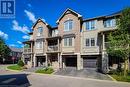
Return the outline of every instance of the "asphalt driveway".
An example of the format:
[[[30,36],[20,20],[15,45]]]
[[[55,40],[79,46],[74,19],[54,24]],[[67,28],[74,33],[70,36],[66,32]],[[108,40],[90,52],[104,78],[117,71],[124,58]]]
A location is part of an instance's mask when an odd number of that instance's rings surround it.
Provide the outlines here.
[[[105,80],[101,80],[86,78],[75,77],[69,76],[52,75],[48,75],[42,74],[44,75],[31,73],[30,74],[22,72],[14,72],[5,70],[1,70],[3,71],[0,71],[0,87],[31,87],[29,86],[34,87],[129,87],[130,85],[130,83],[118,82],[111,81]]]
[[[76,68],[72,67],[67,67],[67,68],[59,70],[53,74],[57,75],[70,76],[78,77],[89,78],[95,79],[106,80],[111,80],[107,75],[97,72],[96,70],[91,68],[87,68],[82,70],[76,70]]]

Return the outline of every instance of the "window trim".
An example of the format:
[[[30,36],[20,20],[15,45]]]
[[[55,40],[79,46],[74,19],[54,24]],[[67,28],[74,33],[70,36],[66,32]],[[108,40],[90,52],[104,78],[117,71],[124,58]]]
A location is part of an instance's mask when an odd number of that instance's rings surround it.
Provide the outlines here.
[[[35,45],[36,43],[35,48],[38,49],[43,49],[43,41],[36,41]],[[38,47],[38,45],[39,45],[39,46]]]
[[[70,31],[73,29],[74,23],[72,19],[68,19],[70,20],[66,20],[64,23],[64,30],[65,32]],[[71,29],[70,27],[70,23],[68,22],[71,22]],[[66,27],[67,27],[67,28],[66,29]]]
[[[35,36],[39,37],[43,36],[43,27],[41,26],[37,28],[37,35]],[[42,33],[41,30],[38,29],[42,29]],[[40,31],[40,32],[39,33],[39,31]]]
[[[107,19],[103,21],[103,25],[105,29],[106,28],[115,27],[116,25],[116,19],[114,18],[110,18],[112,19]]]
[[[87,38],[85,40],[85,47],[95,47],[96,45],[96,38]],[[92,45],[92,39],[94,40],[94,45]],[[87,39],[88,41],[88,46],[87,43]]]
[[[74,43],[73,39],[74,41],[74,38],[72,37],[66,37],[68,38],[64,38],[63,41],[63,47],[73,47]],[[70,44],[71,41],[71,46]],[[65,41],[66,41],[66,42],[65,43]]]
[[[87,21],[85,24],[85,29],[88,31],[97,29],[96,28],[96,20],[89,20],[91,21]],[[92,27],[92,25],[93,25],[93,26]]]

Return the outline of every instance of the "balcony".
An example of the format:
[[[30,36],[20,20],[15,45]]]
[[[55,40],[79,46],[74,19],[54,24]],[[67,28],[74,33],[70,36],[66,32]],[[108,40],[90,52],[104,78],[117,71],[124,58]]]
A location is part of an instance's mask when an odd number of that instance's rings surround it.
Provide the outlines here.
[[[55,37],[59,36],[59,34],[52,34],[51,37]]]
[[[48,47],[47,51],[49,52],[53,52],[60,51],[58,49],[58,45],[53,45],[55,46],[48,46]]]
[[[26,54],[32,53],[31,52],[31,48],[24,48],[24,49],[23,53]]]

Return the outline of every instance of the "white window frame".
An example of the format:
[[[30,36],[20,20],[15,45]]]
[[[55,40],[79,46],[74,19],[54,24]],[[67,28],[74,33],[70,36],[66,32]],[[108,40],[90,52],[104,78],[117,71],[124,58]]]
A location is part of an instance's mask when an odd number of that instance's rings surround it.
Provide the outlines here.
[[[108,28],[109,27],[115,27],[116,25],[116,19],[112,18],[114,19],[108,19],[104,21],[104,27]]]
[[[66,37],[68,38],[64,38],[63,41],[63,46],[66,47],[72,47],[74,43],[73,39],[75,38],[72,37]],[[71,43],[70,44],[70,42],[71,42]]]
[[[71,31],[72,30],[74,25],[73,20],[68,20],[64,22],[64,31]],[[71,23],[71,27],[70,25]]]
[[[96,38],[86,38],[85,41],[85,46],[88,47],[95,47],[96,45]],[[94,40],[94,45],[92,45],[92,40]],[[87,46],[87,39],[89,41]]]
[[[36,49],[43,49],[43,41],[36,41],[36,43],[35,44],[37,45],[35,45]]]
[[[96,20],[90,20],[92,21],[87,21],[86,24],[86,30],[95,30],[96,28]]]
[[[37,28],[37,36],[39,37],[43,35],[43,28],[44,27],[40,26]],[[42,31],[40,30],[41,28],[42,30]]]

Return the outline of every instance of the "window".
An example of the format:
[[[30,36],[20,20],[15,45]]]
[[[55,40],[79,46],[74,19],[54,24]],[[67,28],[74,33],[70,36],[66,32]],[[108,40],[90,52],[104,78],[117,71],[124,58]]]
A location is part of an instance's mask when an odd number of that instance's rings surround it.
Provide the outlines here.
[[[116,26],[116,20],[114,19],[108,19],[104,21],[104,27],[112,27]]]
[[[95,46],[95,38],[89,38],[91,39],[87,38],[86,41],[86,45],[87,47],[91,46]]]
[[[68,40],[69,43],[68,46],[72,46],[72,38],[68,38],[69,42]]]
[[[91,46],[95,46],[95,39],[93,38],[91,38]]]
[[[64,46],[72,46],[72,38],[64,38]]]
[[[36,44],[36,49],[42,49],[43,47],[43,42],[41,41],[37,41]]]
[[[86,29],[89,30],[94,30],[95,28],[95,20],[90,21],[86,22]]]
[[[52,30],[52,37],[57,36],[58,36],[58,32],[59,33],[57,29],[56,30]]]
[[[86,46],[90,46],[89,39],[86,39]]]
[[[42,36],[43,32],[43,27],[38,27],[37,32],[37,36]]]
[[[64,22],[64,31],[68,31],[72,30],[73,26],[73,21],[72,20],[68,20]]]
[[[67,46],[67,38],[64,38],[64,46]]]

